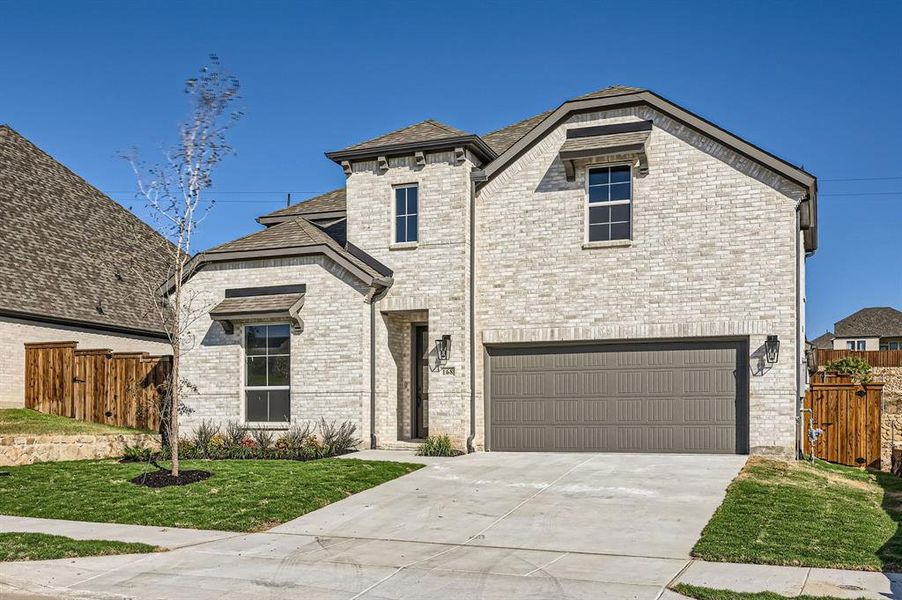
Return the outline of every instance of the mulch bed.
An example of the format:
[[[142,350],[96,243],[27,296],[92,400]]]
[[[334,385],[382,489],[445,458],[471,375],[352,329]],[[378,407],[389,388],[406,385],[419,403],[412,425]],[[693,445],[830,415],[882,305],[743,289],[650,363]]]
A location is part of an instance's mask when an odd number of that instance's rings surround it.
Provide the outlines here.
[[[178,477],[172,476],[170,472],[166,470],[160,470],[144,473],[132,479],[131,482],[137,485],[143,485],[152,488],[160,488],[177,485],[179,486],[199,482],[211,477],[213,473],[201,470],[189,470],[181,471]]]

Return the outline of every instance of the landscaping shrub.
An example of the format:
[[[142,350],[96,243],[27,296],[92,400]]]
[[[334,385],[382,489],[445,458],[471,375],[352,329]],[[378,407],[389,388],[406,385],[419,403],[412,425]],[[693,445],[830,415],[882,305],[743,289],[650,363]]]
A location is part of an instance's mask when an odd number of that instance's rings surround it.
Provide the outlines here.
[[[417,454],[423,456],[450,457],[461,455],[463,452],[456,448],[454,446],[450,439],[447,435],[439,435],[435,436],[429,436],[417,449]]]
[[[309,423],[291,425],[288,430],[277,437],[274,431],[266,429],[251,430],[237,422],[228,421],[223,432],[211,420],[201,422],[191,435],[180,439],[180,454],[185,460],[198,459],[275,459],[310,460],[349,453],[355,450],[360,440],[354,437],[357,428],[353,423],[346,421],[339,424],[322,420],[317,427]],[[168,447],[164,447],[161,458],[168,459],[170,455]],[[147,460],[155,457],[149,456]]]
[[[826,364],[825,371],[841,376],[847,376],[851,378],[853,382],[863,385],[869,383],[871,379],[871,366],[864,358],[853,356],[847,356]]]
[[[126,445],[123,450],[122,457],[120,462],[150,462],[156,458],[155,454],[151,449],[137,446]]]
[[[321,419],[319,427],[323,445],[328,456],[334,456],[345,454],[354,450],[361,441],[353,436],[356,431],[356,425],[347,420],[343,422],[337,428],[335,422],[327,423],[325,419]]]
[[[219,426],[212,421],[205,419],[196,427],[193,433],[192,444],[196,452],[200,458],[214,458],[211,454],[211,440],[219,433]]]

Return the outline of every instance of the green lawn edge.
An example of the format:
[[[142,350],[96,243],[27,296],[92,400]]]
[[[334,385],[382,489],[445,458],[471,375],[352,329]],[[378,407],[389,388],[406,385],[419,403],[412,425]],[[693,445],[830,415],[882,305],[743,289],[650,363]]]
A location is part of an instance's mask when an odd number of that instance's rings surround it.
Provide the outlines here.
[[[162,548],[142,543],[130,543],[106,540],[81,540],[62,536],[39,533],[11,532],[1,532],[0,537],[0,562],[62,559],[91,556],[101,556],[148,553],[162,551]]]
[[[829,568],[874,571],[902,571],[902,479],[891,474],[864,470],[821,462],[792,462],[753,457],[727,489],[725,498],[703,531],[692,552],[693,557],[711,561]]]
[[[143,434],[154,433],[149,431],[82,421],[67,417],[47,414],[25,408],[13,408],[9,409],[0,409],[0,436],[72,435],[106,435]]]
[[[671,587],[672,590],[683,595],[696,600],[843,600],[842,598],[831,596],[813,596],[809,595],[791,596],[786,596],[771,592],[762,592],[752,593],[702,587],[680,583]],[[864,597],[850,600],[866,600]]]
[[[120,463],[113,460],[52,462],[5,468],[11,475],[0,478],[0,514],[17,516],[97,522],[249,532],[262,531],[419,469],[425,465],[399,462],[375,461],[346,458],[330,458],[304,462],[287,460],[248,460],[182,461],[181,470],[199,469],[214,472],[209,479],[188,485],[153,489],[133,484],[129,480],[154,467],[141,463]]]

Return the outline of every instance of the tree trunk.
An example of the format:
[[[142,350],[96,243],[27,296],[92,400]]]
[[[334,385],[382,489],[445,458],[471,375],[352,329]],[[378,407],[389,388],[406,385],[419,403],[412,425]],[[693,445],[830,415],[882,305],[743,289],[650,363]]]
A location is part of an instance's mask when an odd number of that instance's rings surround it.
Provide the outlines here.
[[[179,402],[179,383],[180,349],[180,342],[173,344],[173,354],[170,389],[169,440],[171,455],[171,474],[175,477],[179,477],[179,416],[178,412]]]

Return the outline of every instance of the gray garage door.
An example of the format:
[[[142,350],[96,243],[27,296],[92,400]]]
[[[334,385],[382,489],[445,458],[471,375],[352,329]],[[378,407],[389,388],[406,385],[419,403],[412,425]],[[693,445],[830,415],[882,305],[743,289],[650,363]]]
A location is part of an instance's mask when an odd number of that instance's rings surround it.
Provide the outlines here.
[[[697,342],[689,343],[649,343],[645,344],[506,348],[490,348],[487,397],[488,447],[497,451],[598,451],[714,453],[744,453],[748,452],[745,345],[740,342]]]

